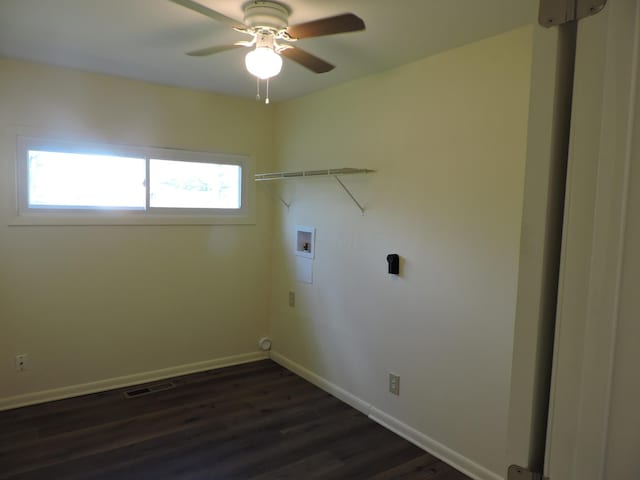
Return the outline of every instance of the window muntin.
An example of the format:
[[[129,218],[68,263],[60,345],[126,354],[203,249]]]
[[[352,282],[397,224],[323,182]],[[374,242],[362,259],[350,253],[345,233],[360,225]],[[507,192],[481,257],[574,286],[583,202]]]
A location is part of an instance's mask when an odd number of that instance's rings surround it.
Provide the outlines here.
[[[80,143],[18,136],[17,144],[17,214],[11,225],[155,224],[218,224],[255,223],[255,215],[247,203],[253,195],[248,187],[251,173],[249,156],[200,152],[163,148]]]

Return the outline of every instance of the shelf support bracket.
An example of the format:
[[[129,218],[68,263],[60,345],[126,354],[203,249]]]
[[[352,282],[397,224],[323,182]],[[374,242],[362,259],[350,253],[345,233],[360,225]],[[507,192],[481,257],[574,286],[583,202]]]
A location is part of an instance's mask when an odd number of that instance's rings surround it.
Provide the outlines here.
[[[271,197],[277,198],[289,211],[291,204],[291,202],[286,202],[279,193],[276,193],[272,191],[269,192],[269,193]]]
[[[289,210],[291,203],[288,203],[284,200],[282,198],[279,194],[278,197],[278,198],[281,203]]]
[[[335,180],[336,180],[349,196],[353,202],[354,202],[361,212],[362,215],[364,215],[365,211],[361,204],[360,204],[351,192],[344,184],[339,178],[337,175],[334,175]]]

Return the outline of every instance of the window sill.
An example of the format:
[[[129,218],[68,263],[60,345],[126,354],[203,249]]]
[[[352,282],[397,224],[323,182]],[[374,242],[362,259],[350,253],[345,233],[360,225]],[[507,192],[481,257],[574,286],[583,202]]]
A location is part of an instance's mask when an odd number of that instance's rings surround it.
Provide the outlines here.
[[[9,222],[8,226],[154,226],[209,225],[252,225],[256,223],[255,216],[250,214],[209,216],[203,215],[125,215],[94,215],[89,216],[83,215],[48,215],[27,214],[13,217]]]

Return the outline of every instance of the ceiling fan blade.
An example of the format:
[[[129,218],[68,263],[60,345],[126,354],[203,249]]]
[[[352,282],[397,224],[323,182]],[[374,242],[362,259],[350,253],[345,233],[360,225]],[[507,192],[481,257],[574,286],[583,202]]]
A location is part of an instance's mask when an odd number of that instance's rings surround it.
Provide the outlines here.
[[[282,55],[316,73],[324,73],[333,70],[335,66],[301,49],[292,46],[280,52]]]
[[[207,56],[210,55],[226,51],[245,47],[242,45],[231,44],[229,45],[223,45],[211,47],[206,48],[187,52],[187,55],[197,57]]]
[[[202,14],[220,22],[228,25],[232,27],[244,27],[243,23],[211,9],[194,1],[190,0],[170,0],[172,2]]]
[[[363,20],[354,14],[349,13],[317,20],[288,27],[286,32],[292,37],[298,39],[308,38],[363,30],[366,28]]]

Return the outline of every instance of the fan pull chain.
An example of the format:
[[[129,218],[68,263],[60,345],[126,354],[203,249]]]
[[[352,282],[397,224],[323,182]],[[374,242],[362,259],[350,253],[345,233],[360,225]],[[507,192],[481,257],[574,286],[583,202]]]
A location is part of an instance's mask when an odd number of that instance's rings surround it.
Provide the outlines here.
[[[266,93],[265,104],[269,104],[270,103],[269,96],[269,78],[267,78],[266,83]]]
[[[266,79],[266,91],[265,104],[270,104],[269,91],[269,79]],[[256,76],[257,82],[257,88],[256,101],[260,101],[261,100],[260,89],[260,78]]]

